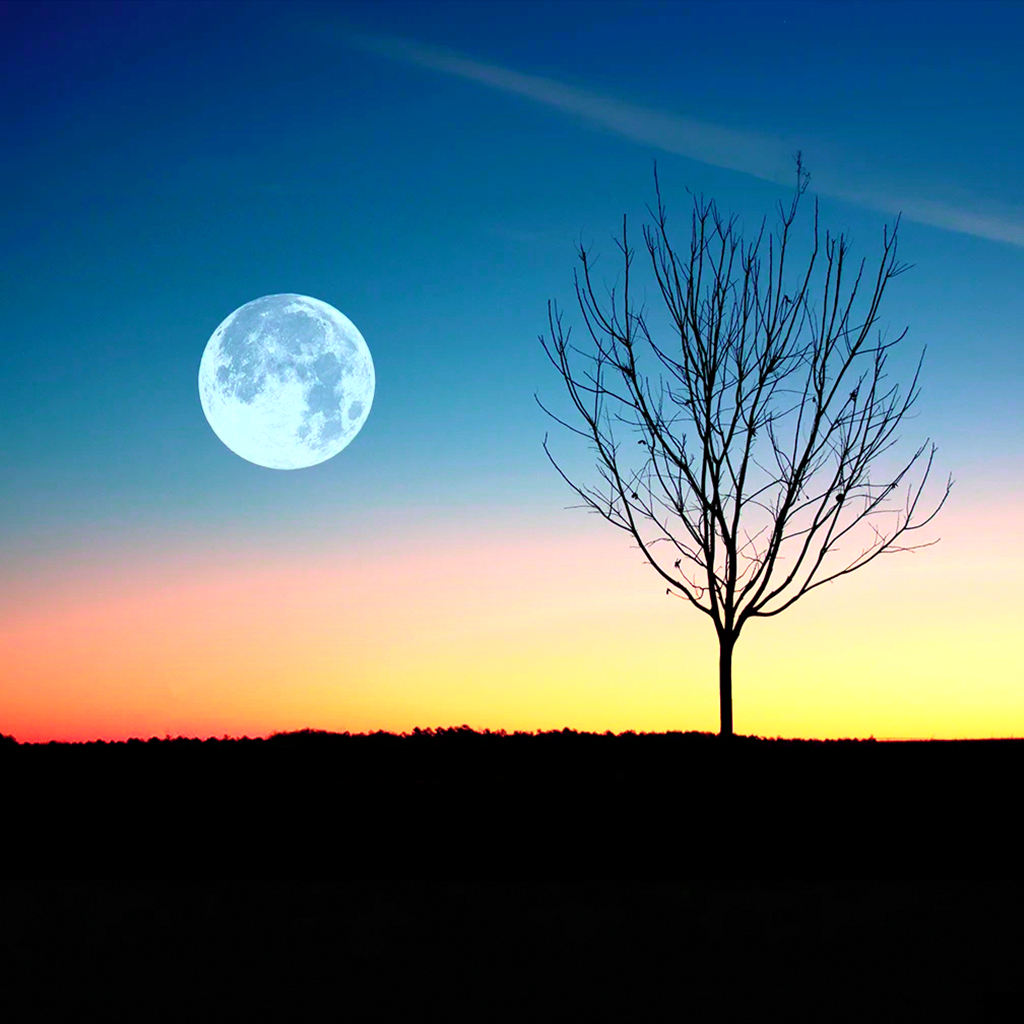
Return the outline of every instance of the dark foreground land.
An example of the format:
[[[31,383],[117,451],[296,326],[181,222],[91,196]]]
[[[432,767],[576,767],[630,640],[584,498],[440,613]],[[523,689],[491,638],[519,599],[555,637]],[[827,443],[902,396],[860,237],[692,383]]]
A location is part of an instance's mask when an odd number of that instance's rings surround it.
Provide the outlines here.
[[[33,992],[39,1008],[72,990],[112,1008],[120,999],[222,999],[237,1008],[251,1001],[268,1011],[278,998],[293,1011],[336,991],[339,1009],[391,1020],[439,1012],[445,1017],[647,1019],[666,998],[675,1002],[673,1017],[732,1019],[760,1008],[757,1019],[1014,1019],[1024,1006],[1024,901],[1020,808],[1024,740],[905,743],[722,740],[706,734],[480,734],[465,727],[406,736],[294,733],[263,740],[0,745],[3,808],[0,886],[0,960],[15,979],[47,963],[66,981]]]

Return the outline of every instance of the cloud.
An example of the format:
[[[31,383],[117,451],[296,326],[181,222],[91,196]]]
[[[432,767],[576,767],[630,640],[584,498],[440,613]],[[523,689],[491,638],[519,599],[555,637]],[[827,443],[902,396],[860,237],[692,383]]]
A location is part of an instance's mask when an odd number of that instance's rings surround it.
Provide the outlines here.
[[[849,191],[840,188],[830,187],[819,192],[886,213],[902,213],[903,218],[924,224],[987,239],[1006,242],[1024,248],[1024,211],[1010,210],[1002,214],[989,214],[939,201],[917,198],[894,192],[860,191]]]
[[[769,181],[790,184],[794,181],[792,151],[782,139],[756,133],[738,131],[672,113],[648,108],[539,76],[530,75],[471,59],[446,49],[388,37],[350,36],[348,42],[361,49],[394,59],[465,78],[509,93],[526,97],[634,141],[711,165],[744,172]]]
[[[555,108],[592,126],[648,146],[714,166],[736,171],[779,184],[794,184],[793,153],[800,146],[791,140],[763,133],[736,130],[666,111],[654,109],[546,78],[479,61],[447,49],[393,37],[349,35],[348,44],[385,57],[463,78]],[[813,182],[816,192],[889,214],[902,212],[903,218],[932,226],[1024,247],[1024,212],[1018,210],[992,214],[946,202],[914,197],[895,187],[865,190],[816,171]]]

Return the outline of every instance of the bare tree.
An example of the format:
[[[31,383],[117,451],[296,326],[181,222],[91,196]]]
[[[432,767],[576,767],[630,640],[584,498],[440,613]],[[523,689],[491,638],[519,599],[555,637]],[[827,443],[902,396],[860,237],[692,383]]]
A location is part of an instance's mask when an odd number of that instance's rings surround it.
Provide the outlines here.
[[[562,376],[583,428],[574,427],[537,402],[554,420],[591,442],[605,490],[575,485],[550,454],[546,435],[543,448],[557,470],[591,510],[630,533],[673,594],[712,618],[719,641],[720,735],[732,736],[732,654],[742,628],[751,618],[775,616],[813,589],[864,566],[881,554],[930,546],[895,546],[895,540],[932,520],[951,493],[951,476],[939,505],[920,523],[913,519],[936,449],[933,444],[916,494],[909,483],[903,512],[881,507],[896,496],[905,477],[924,452],[927,440],[902,469],[885,473],[881,483],[871,484],[871,465],[900,438],[891,436],[914,402],[924,351],[907,394],[901,401],[898,384],[882,391],[886,352],[905,337],[866,344],[887,282],[909,267],[896,265],[897,218],[891,234],[883,232],[884,250],[865,320],[853,326],[850,312],[865,268],[863,259],[845,306],[839,297],[849,248],[844,236],[824,238],[827,262],[820,322],[807,296],[819,247],[817,201],[813,253],[793,292],[782,291],[789,232],[810,177],[797,153],[797,185],[788,214],[780,201],[781,233],[769,237],[767,285],[762,289],[761,232],[746,249],[733,230],[735,217],[724,226],[714,204],[695,198],[689,259],[681,258],[668,239],[666,215],[655,166],[657,209],[642,234],[668,315],[670,347],[654,339],[643,306],[635,306],[626,217],[617,244],[624,261],[621,296],[612,290],[604,307],[595,294],[591,258],[582,244],[577,249],[583,272],[575,274],[577,300],[594,349],[585,353],[571,343],[556,304],[548,303],[550,342],[539,336],[547,356]],[[873,531],[874,540],[841,569],[821,569],[826,555],[863,522]],[[662,369],[656,389],[640,367],[641,350],[653,352]],[[624,449],[613,433],[612,418],[635,434]],[[895,529],[880,531],[873,517],[896,512]],[[570,355],[590,361],[582,371],[570,364]],[[653,551],[660,543],[669,551],[660,562]],[[733,275],[738,250],[740,275]],[[800,341],[806,324],[811,337]]]

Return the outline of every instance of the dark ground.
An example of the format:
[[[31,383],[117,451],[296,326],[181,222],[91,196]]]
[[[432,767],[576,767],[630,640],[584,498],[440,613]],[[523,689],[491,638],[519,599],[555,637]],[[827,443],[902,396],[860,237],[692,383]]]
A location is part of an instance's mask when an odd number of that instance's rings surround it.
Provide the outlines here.
[[[0,969],[41,1013],[73,998],[113,1012],[158,1002],[180,1014],[221,1006],[263,1015],[309,1016],[322,1002],[365,1018],[431,1017],[661,1019],[666,1000],[673,1019],[907,1019],[1010,1020],[1024,1008],[1024,896],[1019,811],[1024,741],[925,743],[722,741],[708,735],[479,734],[464,728],[408,737],[299,733],[252,741],[168,741],[0,746],[3,810],[0,861]],[[32,988],[41,967],[50,981]]]

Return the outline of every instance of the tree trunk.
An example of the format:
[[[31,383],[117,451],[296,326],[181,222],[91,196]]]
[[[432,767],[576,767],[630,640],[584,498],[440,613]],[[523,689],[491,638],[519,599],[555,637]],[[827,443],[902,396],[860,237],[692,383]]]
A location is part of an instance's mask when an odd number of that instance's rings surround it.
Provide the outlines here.
[[[736,636],[729,633],[723,633],[720,637],[719,680],[720,690],[720,736],[727,738],[733,736],[732,689],[732,657]]]

